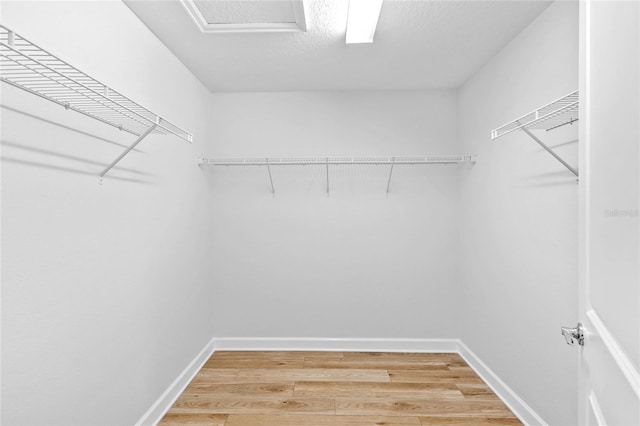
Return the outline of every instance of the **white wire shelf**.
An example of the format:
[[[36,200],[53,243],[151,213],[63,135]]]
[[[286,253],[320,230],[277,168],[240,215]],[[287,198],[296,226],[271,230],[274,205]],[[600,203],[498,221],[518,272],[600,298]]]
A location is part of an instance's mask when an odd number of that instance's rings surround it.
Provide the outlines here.
[[[521,129],[543,129],[549,131],[562,126],[575,123],[579,118],[579,92],[575,91],[516,119],[491,131],[491,138],[495,139]]]
[[[467,163],[475,161],[474,156],[458,156],[449,155],[445,156],[413,157],[402,156],[392,157],[287,157],[255,158],[202,158],[198,159],[199,164],[203,165],[220,166],[252,166],[317,165],[361,165],[368,164],[372,165],[415,164],[452,164]]]
[[[78,112],[129,133],[138,136],[138,140],[113,163],[101,173],[100,177],[104,176],[114,165],[147,135],[153,133],[174,135],[188,142],[192,142],[192,135],[188,132],[154,113],[104,84],[91,77],[59,58],[5,27],[0,25],[0,80],[69,109]]]
[[[562,164],[577,177],[579,176],[578,169],[572,166],[558,155],[537,136],[530,129],[542,129],[549,131],[567,125],[572,124],[579,120],[579,91],[575,91],[567,95],[554,101],[491,131],[491,138],[493,140],[518,130],[522,130],[558,161]]]
[[[197,158],[198,164],[202,166],[263,166],[267,168],[271,192],[275,197],[275,189],[271,172],[271,166],[295,166],[318,165],[325,166],[326,172],[326,192],[329,196],[330,184],[329,165],[390,165],[386,189],[387,196],[389,193],[394,166],[399,165],[460,164],[469,163],[474,164],[476,156],[469,156],[446,155],[442,156],[409,157],[405,156],[371,157],[267,157],[245,158]]]

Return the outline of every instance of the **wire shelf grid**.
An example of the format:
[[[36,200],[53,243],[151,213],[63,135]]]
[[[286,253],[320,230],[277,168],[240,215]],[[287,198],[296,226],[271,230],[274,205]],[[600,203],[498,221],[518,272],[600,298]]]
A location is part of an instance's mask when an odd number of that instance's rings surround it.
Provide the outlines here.
[[[288,157],[222,158],[205,158],[199,159],[199,164],[203,165],[220,166],[264,166],[293,165],[377,165],[428,164],[455,164],[473,162],[474,156],[464,156],[446,155],[442,156],[408,157],[410,156],[384,157]]]
[[[491,131],[491,138],[495,139],[521,129],[543,129],[548,131],[578,121],[579,117],[579,92],[575,91],[542,107],[537,109]]]
[[[421,157],[401,156],[373,157],[375,156],[357,157],[266,157],[242,158],[198,158],[198,164],[208,166],[266,166],[272,194],[275,196],[275,189],[273,177],[271,171],[271,166],[295,166],[318,165],[324,166],[326,175],[326,192],[329,196],[330,188],[330,165],[390,165],[385,194],[389,195],[394,167],[398,165],[452,164],[475,163],[475,156],[467,155],[443,155],[441,156],[425,156]]]
[[[147,109],[123,95],[91,77],[7,28],[0,25],[0,80],[38,96],[137,136],[145,134],[153,126],[151,133],[172,134],[188,142],[193,142],[191,134]]]

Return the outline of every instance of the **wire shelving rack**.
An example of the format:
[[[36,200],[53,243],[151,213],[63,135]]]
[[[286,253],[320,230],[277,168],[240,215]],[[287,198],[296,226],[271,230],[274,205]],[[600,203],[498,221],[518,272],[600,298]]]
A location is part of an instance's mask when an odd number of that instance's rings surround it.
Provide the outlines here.
[[[402,156],[370,157],[263,157],[241,158],[198,158],[197,161],[200,166],[263,166],[267,168],[272,195],[276,195],[271,170],[271,166],[294,166],[317,165],[325,166],[326,172],[326,192],[329,196],[329,166],[346,165],[390,165],[386,191],[387,195],[389,194],[394,165],[408,165],[461,164],[468,163],[473,164],[476,160],[475,156],[467,155],[444,155],[440,156],[424,156],[420,157]]]
[[[579,120],[579,91],[573,92],[522,116],[491,131],[491,136],[492,140],[496,139],[521,129],[576,176],[579,176],[578,170],[563,159],[548,146],[537,136],[530,131],[533,129],[542,129],[550,131],[566,125],[571,125]]]
[[[0,24],[0,80],[35,95],[124,131],[138,137],[131,145],[99,174],[101,179],[125,156],[149,134],[171,134],[191,143],[193,139],[191,134],[106,85],[89,76],[68,63]]]

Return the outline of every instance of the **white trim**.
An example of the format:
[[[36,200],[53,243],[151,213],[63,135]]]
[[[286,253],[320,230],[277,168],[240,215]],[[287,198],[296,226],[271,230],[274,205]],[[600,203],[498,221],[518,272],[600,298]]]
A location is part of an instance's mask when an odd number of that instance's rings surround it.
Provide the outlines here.
[[[378,352],[419,352],[458,353],[458,339],[425,339],[403,338],[305,338],[301,337],[295,338],[243,338],[223,337],[214,339],[214,350],[242,350],[246,351],[261,350],[294,350],[335,351],[350,351],[361,352],[365,351]]]
[[[459,353],[467,363],[509,408],[525,425],[536,425],[545,426],[548,424],[521,398],[494,372],[474,353],[461,341],[459,343]]]
[[[615,337],[608,329],[602,320],[594,309],[589,309],[586,314],[598,335],[604,344],[610,354],[615,361],[620,370],[631,386],[637,397],[640,398],[640,373],[637,369]],[[587,337],[589,337],[589,333],[586,333]]]
[[[213,353],[214,349],[214,339],[211,339],[207,344],[196,356],[169,386],[135,424],[136,426],[149,425],[156,425],[171,407],[180,395],[200,370]]]
[[[205,18],[202,14],[199,8],[195,5],[193,1],[189,0],[183,0],[181,2],[191,18],[193,19],[195,23],[201,31],[204,31],[204,27],[208,24]]]
[[[305,0],[300,0],[298,1],[294,1],[293,6],[294,14],[296,21],[297,26],[298,26],[300,31],[306,32],[308,28],[307,29],[306,14],[306,7]]]
[[[593,391],[591,391],[588,397],[588,400],[591,411],[596,421],[598,426],[603,426],[607,425],[606,421],[604,416],[600,405]]]
[[[579,182],[578,229],[578,253],[579,257],[578,280],[578,306],[579,320],[585,323],[584,316],[587,311],[589,296],[590,256],[590,237],[589,225],[591,221],[590,211],[591,181],[591,132],[591,67],[591,0],[579,2],[579,70],[580,115],[579,120],[579,147],[578,151],[580,176]],[[580,351],[578,394],[578,424],[587,424],[589,417],[588,387],[590,380],[590,375],[585,362],[584,352]]]
[[[306,32],[307,28],[305,14],[305,8],[303,0],[292,0],[294,13],[296,22],[274,23],[253,23],[231,24],[213,24],[208,22],[193,0],[180,0],[188,14],[202,33],[244,33],[267,32]]]

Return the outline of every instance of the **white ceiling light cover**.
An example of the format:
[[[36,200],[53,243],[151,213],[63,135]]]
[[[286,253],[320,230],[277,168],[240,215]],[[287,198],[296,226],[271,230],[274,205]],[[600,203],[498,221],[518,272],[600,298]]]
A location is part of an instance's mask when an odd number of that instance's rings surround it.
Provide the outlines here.
[[[382,4],[382,0],[349,0],[348,17],[346,35],[346,44],[369,43],[373,42],[373,40]]]

